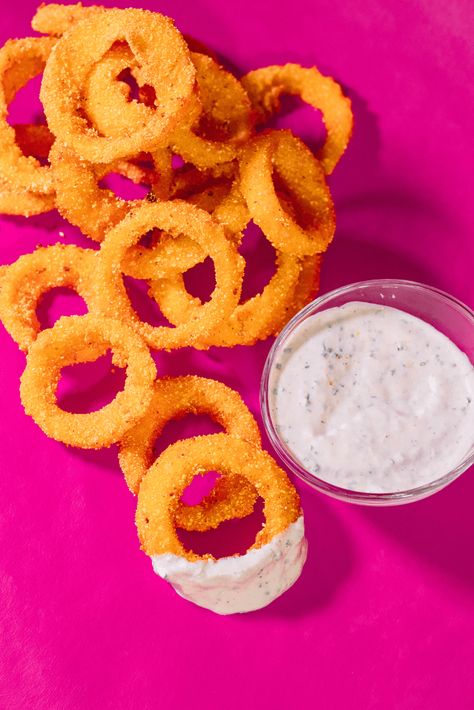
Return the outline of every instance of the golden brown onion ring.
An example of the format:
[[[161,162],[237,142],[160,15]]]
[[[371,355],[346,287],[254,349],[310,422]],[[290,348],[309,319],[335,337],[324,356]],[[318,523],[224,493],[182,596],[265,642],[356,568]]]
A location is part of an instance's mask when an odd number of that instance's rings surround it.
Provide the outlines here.
[[[128,212],[142,202],[142,200],[125,200],[119,197],[110,189],[99,186],[99,182],[110,172],[125,173],[131,178],[153,179],[154,192],[167,197],[171,175],[171,156],[167,150],[163,149],[154,153],[151,157],[155,169],[153,173],[143,174],[139,169],[135,175],[130,162],[118,161],[111,164],[93,164],[79,157],[71,150],[56,141],[50,153],[50,160],[53,167],[57,207],[62,216],[72,224],[80,228],[83,233],[96,241],[102,241],[106,232],[122,220]]]
[[[237,392],[218,381],[195,376],[158,379],[155,383],[153,399],[144,417],[131,429],[125,435],[119,445],[119,462],[128,486],[133,493],[137,494],[142,479],[153,462],[153,444],[160,435],[165,425],[172,419],[178,419],[188,414],[207,415],[223,427],[227,433],[242,438],[259,446],[261,442],[257,423]],[[248,496],[248,486],[244,485],[244,497],[251,505],[246,505],[242,517],[250,513],[256,498],[254,490],[252,496]],[[201,528],[195,518],[190,528],[183,514],[183,520],[178,519],[178,525],[187,529],[208,529],[208,527]],[[193,514],[191,510],[187,518],[189,522]],[[217,526],[222,519],[211,527]]]
[[[53,180],[50,166],[42,166],[35,157],[25,155],[17,143],[15,129],[7,122],[8,108],[9,104],[17,92],[21,88],[30,80],[42,72],[56,40],[44,36],[44,38],[28,38],[8,41],[0,50],[0,180],[13,190],[26,191],[43,195],[51,195],[53,191]]]
[[[176,533],[176,513],[181,494],[196,476],[208,471],[216,471],[225,476],[239,474],[250,482],[264,501],[265,524],[256,536],[255,542],[250,549],[257,549],[288,528],[300,516],[300,504],[298,494],[284,472],[265,451],[242,439],[224,433],[187,439],[169,446],[147,472],[139,489],[136,522],[142,548],[149,556],[170,553],[192,561],[203,559],[213,559],[211,555],[200,556],[184,548]]]
[[[194,347],[199,348],[212,345],[231,347],[235,345],[252,345],[280,331],[284,324],[313,296],[315,283],[319,283],[319,257],[306,257],[302,260],[289,254],[277,252],[275,273],[261,293],[238,305],[226,322],[207,339],[201,339]],[[151,293],[159,305],[164,315],[172,324],[177,325],[187,321],[201,305],[200,299],[192,296],[186,290],[182,274],[175,273],[162,280],[154,280],[151,284]],[[290,212],[292,206],[286,202],[285,198],[280,196],[283,206]]]
[[[151,401],[156,373],[156,367],[147,347],[137,333],[122,322],[89,314],[82,316],[63,317],[51,328],[41,332],[28,351],[26,367],[21,377],[20,394],[25,411],[49,437],[72,446],[95,449],[106,447],[120,440],[129,428],[135,425],[145,413]],[[113,401],[95,412],[77,414],[66,412],[57,405],[56,393],[62,370],[65,366],[94,361],[110,349],[113,353],[114,363],[118,365],[126,365],[126,382],[123,390],[117,394]]]
[[[193,52],[191,56],[196,69],[196,74],[199,93],[199,100],[202,110],[197,111],[195,120],[191,128],[184,126],[174,131],[171,140],[172,149],[185,160],[201,168],[209,168],[221,163],[232,161],[237,155],[241,146],[247,141],[253,131],[253,114],[250,100],[239,81],[209,56]]]
[[[41,90],[41,97],[49,127],[57,138],[83,158],[93,163],[109,164],[116,159],[133,156],[142,151],[151,151],[165,145],[177,122],[185,117],[193,98],[195,71],[186,43],[169,19],[157,13],[133,9],[95,12],[71,27],[58,41],[45,69]],[[115,42],[127,42],[135,56],[145,83],[153,87],[159,99],[159,107],[154,110],[151,119],[138,128],[134,126],[116,137],[101,136],[91,125],[86,116],[81,114],[88,77],[92,68],[102,58]]]
[[[325,251],[333,237],[335,229],[335,214],[331,195],[321,165],[304,143],[289,131],[269,131],[258,136],[245,148],[240,164],[240,187],[251,216],[277,250],[297,256],[305,256]],[[292,207],[292,213],[286,208],[280,192]]]
[[[96,252],[71,245],[57,244],[53,246],[37,248],[34,252],[20,256],[18,260],[5,268],[0,284],[0,318],[4,326],[21,350],[26,351],[35,340],[40,330],[40,324],[35,312],[42,296],[51,289],[62,287],[71,288],[83,298],[90,311],[95,310],[96,302],[95,281],[94,277]]]
[[[343,95],[340,85],[332,78],[321,74],[315,67],[305,68],[297,64],[288,64],[281,66],[269,66],[249,72],[241,81],[258,113],[259,123],[263,123],[274,114],[279,111],[281,94],[299,95],[304,102],[321,111],[327,134],[326,140],[317,155],[327,175],[331,173],[345,150],[352,135],[353,119],[350,99]]]
[[[216,222],[204,211],[182,201],[170,201],[144,204],[128,214],[119,224],[108,233],[101,247],[97,277],[102,312],[106,315],[121,319],[130,324],[142,335],[151,348],[169,350],[194,344],[201,336],[218,328],[231,314],[240,299],[244,263],[234,244],[226,238],[223,227]],[[163,231],[175,238],[184,235],[197,243],[214,262],[216,285],[209,301],[201,306],[189,321],[174,328],[163,326],[155,327],[140,320],[133,310],[125,290],[122,277],[122,264],[128,250],[136,244],[144,234],[155,228]]]
[[[130,98],[131,88],[117,77],[128,68],[135,78],[140,78],[137,60],[127,44],[113,45],[107,53],[92,68],[87,80],[87,87],[85,94],[84,108],[88,118],[99,133],[104,136],[117,137],[147,123],[153,118],[154,107]]]

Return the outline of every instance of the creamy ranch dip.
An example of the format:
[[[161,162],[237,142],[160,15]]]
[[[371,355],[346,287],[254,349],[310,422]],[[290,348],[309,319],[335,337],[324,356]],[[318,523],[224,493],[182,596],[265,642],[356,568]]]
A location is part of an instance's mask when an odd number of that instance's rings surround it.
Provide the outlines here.
[[[272,422],[288,450],[308,472],[336,486],[362,492],[384,493],[408,490],[431,482],[447,473],[464,459],[474,441],[474,368],[466,355],[448,338],[429,324],[396,308],[360,302],[350,302],[341,307],[329,309],[306,319],[288,337],[273,364],[269,384],[269,405]]]
[[[151,556],[154,572],[170,583],[178,594],[195,604],[223,615],[253,611],[264,607],[289,589],[299,577],[306,559],[307,543],[304,533],[304,522],[302,515],[296,521],[266,544],[259,548],[250,550],[243,555],[216,559],[192,561],[169,553]]]

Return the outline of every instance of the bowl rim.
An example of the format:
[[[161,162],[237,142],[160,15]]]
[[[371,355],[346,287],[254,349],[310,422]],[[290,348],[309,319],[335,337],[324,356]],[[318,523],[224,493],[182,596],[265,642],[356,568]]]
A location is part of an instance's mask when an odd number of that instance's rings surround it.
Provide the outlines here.
[[[313,488],[339,500],[366,505],[391,505],[412,502],[429,496],[445,487],[474,464],[474,442],[470,450],[458,465],[442,476],[428,483],[402,491],[375,493],[351,490],[330,483],[308,471],[292,454],[282,441],[273,424],[270,412],[269,399],[269,379],[276,353],[293,330],[309,316],[316,312],[327,302],[339,296],[370,287],[398,287],[423,291],[437,297],[453,306],[470,320],[474,329],[474,310],[453,295],[436,287],[412,280],[383,278],[358,281],[339,287],[319,296],[303,308],[290,319],[277,336],[267,356],[262,373],[260,385],[260,407],[265,430],[273,447],[286,466],[295,474]]]

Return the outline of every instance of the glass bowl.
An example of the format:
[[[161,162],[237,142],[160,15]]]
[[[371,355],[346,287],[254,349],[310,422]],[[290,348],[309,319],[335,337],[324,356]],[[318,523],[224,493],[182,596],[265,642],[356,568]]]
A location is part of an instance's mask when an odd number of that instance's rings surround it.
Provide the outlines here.
[[[305,468],[281,439],[272,420],[269,403],[269,383],[273,366],[290,335],[302,322],[317,313],[353,301],[365,302],[391,306],[415,316],[437,328],[459,347],[474,365],[474,311],[452,296],[438,289],[419,283],[403,280],[380,279],[354,283],[332,291],[316,299],[295,315],[280,333],[268,355],[263,371],[260,392],[260,402],[264,426],[271,442],[279,456],[289,469],[315,489],[335,498],[354,503],[377,506],[402,504],[422,499],[444,488],[474,463],[474,431],[472,447],[462,461],[454,468],[435,480],[415,488],[401,491],[378,493],[363,492],[342,488],[317,477]]]

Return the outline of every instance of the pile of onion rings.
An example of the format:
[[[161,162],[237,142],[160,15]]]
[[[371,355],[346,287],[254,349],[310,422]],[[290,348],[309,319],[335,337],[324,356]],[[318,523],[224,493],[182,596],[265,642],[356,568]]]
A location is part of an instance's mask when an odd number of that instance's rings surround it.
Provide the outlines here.
[[[193,37],[181,34],[170,19],[158,13],[136,9],[110,9],[77,5],[44,4],[36,12],[31,25],[41,36],[9,40],[0,50],[0,213],[30,217],[53,209],[91,240],[90,249],[58,243],[21,256],[14,264],[0,266],[0,321],[27,357],[19,391],[24,408],[46,435],[69,446],[95,449],[117,445],[119,462],[129,489],[138,497],[137,526],[142,545],[148,555],[174,555],[200,565],[204,559],[183,548],[175,530],[206,531],[226,520],[250,515],[258,497],[264,498],[266,521],[252,549],[263,548],[298,523],[298,574],[304,561],[302,520],[298,495],[284,473],[262,449],[257,423],[237,392],[219,382],[196,376],[158,378],[151,351],[252,345],[273,335],[317,293],[322,256],[335,234],[335,212],[327,179],[348,145],[352,130],[351,105],[338,83],[315,69],[292,64],[255,69],[240,79],[223,66],[215,53]],[[57,392],[63,367],[96,360],[110,350],[114,366],[127,369],[124,387],[108,405],[84,415],[63,410]],[[321,113],[328,135],[316,154],[289,130],[272,130],[265,124],[279,110],[282,93],[295,95]],[[253,222],[276,251],[275,272],[257,295],[241,301],[242,285],[248,262],[239,253],[246,228]],[[177,442],[154,461],[153,445],[168,421],[190,414],[206,414],[224,429],[224,433]],[[74,290],[85,302],[88,312],[83,316],[64,317],[42,331],[36,312],[43,294],[60,286]],[[40,97],[47,123],[10,124],[8,115],[10,103],[27,82],[42,73]],[[153,326],[139,317],[132,306],[123,277],[141,279],[170,325]],[[214,263],[215,285],[207,303],[190,294],[185,273],[208,258]],[[194,475],[213,469],[221,475],[212,491],[196,506],[185,505],[180,497]],[[120,198],[107,181],[112,174],[142,186],[142,197]],[[234,590],[232,574],[226,594]]]

